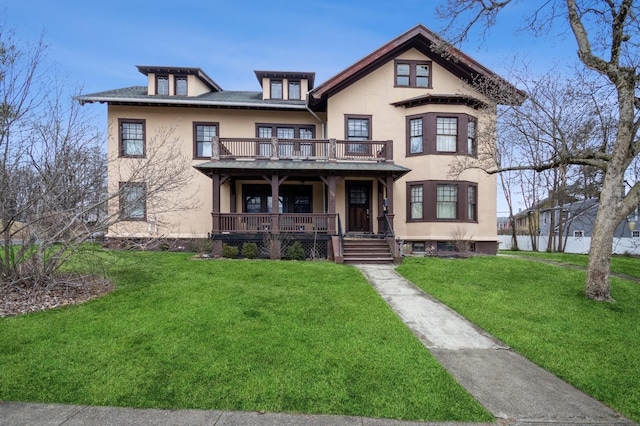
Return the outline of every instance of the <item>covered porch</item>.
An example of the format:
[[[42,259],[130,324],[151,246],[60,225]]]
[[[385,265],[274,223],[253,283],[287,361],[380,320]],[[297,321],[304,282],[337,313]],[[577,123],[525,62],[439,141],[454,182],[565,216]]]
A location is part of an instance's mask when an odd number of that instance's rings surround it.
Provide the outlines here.
[[[212,160],[194,167],[212,179],[212,222],[211,233],[214,255],[221,253],[223,243],[231,244],[263,238],[267,235],[286,235],[289,240],[303,240],[311,238],[328,242],[327,257],[332,258],[343,235],[348,231],[367,235],[393,235],[394,209],[394,181],[410,170],[394,164],[390,157],[380,158],[378,154],[346,159],[344,155],[315,156],[311,158],[301,159],[284,155],[283,146],[289,147],[300,141],[268,139],[270,149],[258,148],[267,141],[263,139],[244,139],[238,144],[245,153],[250,145],[254,154],[241,157],[230,151],[221,159],[220,148],[234,146],[225,140],[215,138]],[[358,141],[362,154],[384,149],[388,142]],[[303,140],[312,147],[309,152],[317,153],[315,143],[336,147],[342,143],[346,147],[339,152],[346,152],[347,141],[327,141]]]

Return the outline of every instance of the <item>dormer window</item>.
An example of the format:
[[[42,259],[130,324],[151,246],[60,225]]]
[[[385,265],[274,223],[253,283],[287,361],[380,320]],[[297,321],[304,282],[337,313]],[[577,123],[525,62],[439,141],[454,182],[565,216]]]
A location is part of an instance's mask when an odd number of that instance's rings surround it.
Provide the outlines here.
[[[270,85],[271,90],[270,94],[271,99],[282,99],[283,97],[283,85],[282,81],[276,80],[271,80]]]
[[[431,88],[431,61],[400,60],[394,60],[395,70],[395,87],[406,87]]]
[[[187,96],[188,94],[187,77],[185,76],[176,76],[175,79],[175,95],[178,96]]]
[[[298,81],[289,81],[288,84],[288,99],[293,100],[297,100],[301,99],[300,82]]]
[[[169,79],[167,75],[158,75],[156,78],[156,94],[161,95],[169,95]]]

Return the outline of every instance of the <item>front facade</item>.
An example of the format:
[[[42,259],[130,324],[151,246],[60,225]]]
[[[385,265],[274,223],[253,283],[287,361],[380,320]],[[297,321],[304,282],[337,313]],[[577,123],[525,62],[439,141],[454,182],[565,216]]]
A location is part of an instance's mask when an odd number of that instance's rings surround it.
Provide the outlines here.
[[[467,238],[476,252],[496,253],[496,178],[477,169],[467,169],[453,179],[449,176],[450,164],[461,156],[476,156],[481,144],[493,142],[477,138],[483,128],[495,120],[495,114],[487,113],[496,102],[481,93],[469,82],[482,80],[503,88],[502,99],[521,103],[523,94],[459,51],[450,48],[445,54],[431,52],[440,39],[420,24],[317,87],[313,72],[254,71],[262,91],[244,92],[223,90],[199,68],[138,66],[139,71],[147,76],[147,85],[81,96],[80,102],[108,102],[110,188],[123,191],[118,208],[125,220],[109,229],[109,237],[143,238],[161,235],[170,238],[212,238],[214,254],[220,254],[223,244],[236,245],[280,235],[313,247],[314,256],[340,259],[343,236],[375,236],[387,238],[392,248],[400,241],[418,251],[428,248],[447,250],[455,238]],[[151,202],[144,197],[154,183],[143,181],[136,165],[160,157],[174,149],[169,157],[188,156],[189,175],[185,184],[162,195],[163,202]]]

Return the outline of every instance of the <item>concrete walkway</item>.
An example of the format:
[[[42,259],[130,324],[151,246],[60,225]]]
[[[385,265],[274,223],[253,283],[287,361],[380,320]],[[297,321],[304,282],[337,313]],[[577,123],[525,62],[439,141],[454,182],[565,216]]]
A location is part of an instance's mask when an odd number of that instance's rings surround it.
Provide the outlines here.
[[[632,425],[636,424],[520,356],[496,339],[481,330],[397,274],[392,265],[357,265],[361,271],[383,298],[426,347],[469,392],[498,419],[492,426],[515,425]],[[270,426],[281,425],[321,426],[344,425],[379,426],[383,425],[404,426],[420,425],[445,426],[482,425],[477,423],[438,423],[412,422],[344,416],[219,411],[138,409],[10,402],[0,402],[0,426],[9,425],[91,425],[212,425],[219,426],[242,425]]]
[[[400,276],[391,265],[360,265],[358,267],[384,299],[427,348],[441,363],[479,402],[497,418],[508,424],[530,424],[615,425],[636,424],[514,352],[501,342],[486,333]]]

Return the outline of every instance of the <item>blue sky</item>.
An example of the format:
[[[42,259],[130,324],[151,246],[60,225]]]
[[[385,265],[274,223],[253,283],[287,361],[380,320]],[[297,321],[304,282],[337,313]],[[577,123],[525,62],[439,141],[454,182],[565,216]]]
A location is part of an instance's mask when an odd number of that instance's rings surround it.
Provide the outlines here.
[[[72,86],[81,86],[84,94],[125,87],[146,84],[146,78],[136,70],[135,65],[181,66],[201,68],[225,90],[261,90],[253,70],[311,71],[316,73],[316,86],[395,37],[420,23],[437,32],[444,24],[433,11],[442,0],[291,0],[251,1],[247,0],[184,2],[160,0],[81,0],[0,0],[0,23],[16,31],[16,38],[24,42],[35,42],[42,35],[48,45],[47,66],[54,65],[59,76]],[[577,62],[575,42],[569,34],[554,33],[544,38],[534,38],[517,30],[525,9],[530,6],[527,1],[517,3],[500,16],[496,27],[484,39],[477,34],[459,48],[493,71],[506,77],[514,62],[527,64],[540,73]],[[106,107],[94,105],[98,117],[106,127]],[[501,199],[498,206],[499,215],[506,211],[505,202]]]
[[[4,1],[6,26],[15,29],[20,40],[36,40],[42,33],[49,47],[48,57],[69,81],[81,85],[86,93],[145,84],[145,77],[137,72],[135,65],[158,65],[200,67],[225,90],[260,90],[253,70],[278,70],[315,71],[317,85],[419,22],[437,32],[444,25],[433,12],[440,0],[390,0],[346,1],[342,0],[206,1],[187,3],[159,0],[62,1],[38,0]],[[568,38],[534,39],[525,35],[516,35],[514,23],[521,19],[517,6],[498,22],[499,26],[483,42],[479,37],[460,46],[466,53],[498,73],[504,74],[515,56],[544,69],[575,55],[574,41]]]

